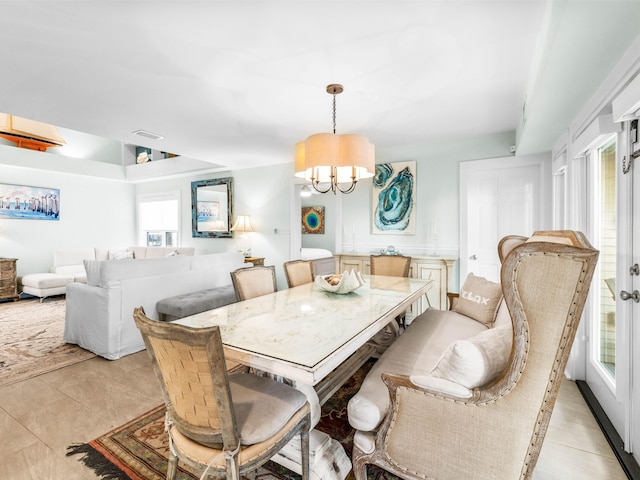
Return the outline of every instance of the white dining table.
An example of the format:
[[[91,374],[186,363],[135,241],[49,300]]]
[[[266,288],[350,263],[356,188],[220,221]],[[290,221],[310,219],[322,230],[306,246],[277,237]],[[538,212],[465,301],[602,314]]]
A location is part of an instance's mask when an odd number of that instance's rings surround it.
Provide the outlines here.
[[[369,275],[364,277],[365,284],[349,294],[337,294],[324,291],[314,283],[307,284],[239,302],[179,319],[173,322],[197,328],[219,325],[226,356],[230,360],[296,381],[315,386],[375,335],[381,329],[419,300],[427,291],[434,281],[420,279]]]
[[[414,304],[422,305],[422,298],[433,284],[433,280],[370,275],[364,276],[365,284],[349,294],[327,293],[314,283],[307,284],[239,302],[176,320],[173,323],[199,328],[219,325],[226,358],[283,379],[309,394],[310,385],[321,406],[377,349],[370,341],[375,334]],[[351,462],[340,443],[323,432],[313,429],[310,435],[311,463],[310,468],[312,480],[344,480],[351,469]],[[299,440],[294,439],[271,459],[296,472],[301,474]]]

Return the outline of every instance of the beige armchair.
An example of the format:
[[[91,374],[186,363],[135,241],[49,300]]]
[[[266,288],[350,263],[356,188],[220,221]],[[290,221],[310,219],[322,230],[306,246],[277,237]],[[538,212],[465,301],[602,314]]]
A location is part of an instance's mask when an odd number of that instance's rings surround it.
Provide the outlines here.
[[[501,376],[487,385],[473,389],[472,398],[463,398],[412,384],[409,377],[383,372],[382,377],[389,390],[391,406],[375,437],[368,454],[354,444],[353,461],[356,480],[366,479],[366,464],[374,464],[405,479],[459,480],[464,478],[485,479],[530,479],[536,464],[550,419],[599,254],[580,232],[567,231],[535,232],[530,239],[507,237],[500,245],[502,258],[501,281],[504,297],[513,325],[513,346],[508,365]]]

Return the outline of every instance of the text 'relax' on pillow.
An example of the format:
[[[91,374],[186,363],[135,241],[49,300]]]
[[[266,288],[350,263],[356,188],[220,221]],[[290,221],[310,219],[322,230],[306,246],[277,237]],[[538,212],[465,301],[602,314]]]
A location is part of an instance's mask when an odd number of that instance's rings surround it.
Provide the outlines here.
[[[502,290],[500,284],[486,280],[485,278],[476,276],[472,273],[469,273],[464,283],[460,292],[459,298],[453,309],[456,312],[471,318],[481,323],[490,328],[494,323],[499,305],[502,298]]]

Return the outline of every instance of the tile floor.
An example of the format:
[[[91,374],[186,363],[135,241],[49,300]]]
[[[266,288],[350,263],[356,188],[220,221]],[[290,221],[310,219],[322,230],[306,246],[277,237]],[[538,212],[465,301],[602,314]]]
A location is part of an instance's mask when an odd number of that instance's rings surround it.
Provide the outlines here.
[[[98,357],[34,378],[0,388],[0,431],[4,440],[0,443],[0,479],[13,480],[92,480],[98,478],[75,458],[65,456],[67,447],[74,443],[85,443],[162,403],[162,397],[146,352],[141,352],[115,361],[108,361]],[[533,479],[538,480],[624,480],[626,477],[574,383],[566,380],[562,386],[544,446]]]

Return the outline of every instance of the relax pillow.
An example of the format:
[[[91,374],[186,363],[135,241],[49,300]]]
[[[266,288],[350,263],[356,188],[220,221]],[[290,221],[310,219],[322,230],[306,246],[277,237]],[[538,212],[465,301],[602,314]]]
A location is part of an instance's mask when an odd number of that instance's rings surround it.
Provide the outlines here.
[[[510,357],[512,346],[512,326],[508,324],[486,330],[469,339],[456,341],[450,344],[434,368],[430,372],[433,377],[445,379],[456,383],[470,389],[485,385],[499,376],[505,368]]]
[[[502,298],[502,290],[500,284],[489,281],[482,277],[477,277],[473,273],[469,273],[464,283],[457,301],[453,309],[456,312],[471,318],[481,323],[490,328],[493,324],[495,320],[498,307]]]

